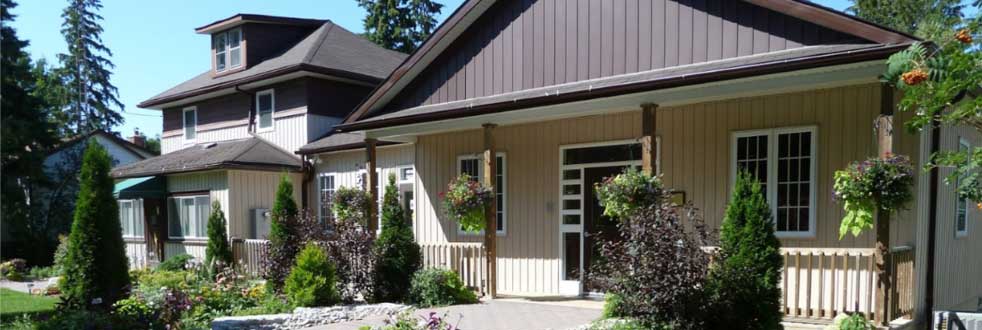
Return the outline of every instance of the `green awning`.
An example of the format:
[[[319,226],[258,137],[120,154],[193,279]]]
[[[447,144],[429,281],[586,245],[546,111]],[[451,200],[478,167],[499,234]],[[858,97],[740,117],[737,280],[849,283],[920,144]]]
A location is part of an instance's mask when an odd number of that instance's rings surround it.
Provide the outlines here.
[[[114,195],[117,199],[154,198],[161,198],[166,197],[166,184],[165,177],[161,176],[152,176],[150,177],[145,177],[131,178],[120,181],[115,184]]]

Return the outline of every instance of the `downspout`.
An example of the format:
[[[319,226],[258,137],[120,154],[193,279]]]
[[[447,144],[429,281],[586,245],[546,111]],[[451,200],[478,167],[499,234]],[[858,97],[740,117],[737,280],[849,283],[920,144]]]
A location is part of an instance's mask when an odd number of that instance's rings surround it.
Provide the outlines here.
[[[254,112],[256,107],[255,102],[255,94],[240,88],[239,85],[235,85],[234,88],[235,91],[249,96],[250,100],[250,104],[248,112],[248,121],[247,132],[250,134],[255,133],[254,124]]]
[[[313,167],[308,161],[308,155],[304,154],[305,155],[301,155],[302,163],[301,199],[301,208],[304,210],[308,210],[309,202],[309,191],[310,183],[314,177],[313,172]]]
[[[932,330],[933,324],[933,315],[935,284],[934,276],[935,260],[938,202],[939,168],[935,166],[929,171],[929,206],[927,248],[927,264],[925,268],[926,272],[925,286],[925,311],[927,315],[925,322],[927,330]],[[941,136],[940,121],[936,115],[931,123],[931,135],[930,154],[933,155],[940,150],[940,140]]]

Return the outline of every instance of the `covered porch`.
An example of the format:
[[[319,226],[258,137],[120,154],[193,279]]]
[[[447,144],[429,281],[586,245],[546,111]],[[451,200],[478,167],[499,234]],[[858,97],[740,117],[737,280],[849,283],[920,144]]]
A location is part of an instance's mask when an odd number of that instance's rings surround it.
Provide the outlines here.
[[[637,166],[659,173],[681,201],[694,203],[710,226],[718,229],[728,198],[730,185],[738,168],[750,170],[775,187],[767,192],[776,220],[785,263],[781,284],[784,312],[789,320],[823,323],[844,312],[861,312],[881,323],[913,316],[915,284],[914,260],[917,205],[895,215],[896,221],[879,221],[877,230],[838,239],[841,208],[832,198],[832,173],[852,162],[888,152],[907,154],[917,163],[922,138],[893,129],[892,94],[873,80],[880,64],[865,63],[834,69],[816,70],[631,94],[577,102],[538,106],[497,113],[366,130],[368,163],[374,160],[372,144],[381,141],[413,142],[416,147],[416,215],[413,228],[424,252],[426,266],[448,267],[459,272],[466,283],[489,295],[538,296],[589,295],[592,291],[584,285],[595,223],[591,169]],[[479,236],[462,232],[443,215],[438,196],[452,177],[470,169],[497,188],[494,217],[496,230]]]

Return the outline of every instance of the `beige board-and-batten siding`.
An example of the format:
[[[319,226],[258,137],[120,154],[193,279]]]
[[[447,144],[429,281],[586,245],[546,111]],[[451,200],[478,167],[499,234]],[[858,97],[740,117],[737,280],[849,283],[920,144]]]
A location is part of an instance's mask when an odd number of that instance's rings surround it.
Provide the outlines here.
[[[248,234],[251,216],[250,211],[255,208],[271,208],[274,200],[281,172],[263,171],[252,171],[230,170],[168,176],[167,184],[169,193],[174,194],[185,192],[202,192],[207,191],[212,203],[218,200],[226,217],[226,224],[228,232],[231,237],[244,237]],[[165,244],[165,258],[184,253],[189,254],[197,258],[204,258],[204,239],[182,241],[170,240]],[[300,184],[303,176],[298,173],[289,173],[290,178],[294,185],[293,199],[300,205]]]
[[[832,173],[853,161],[876,155],[876,147],[872,124],[880,110],[880,86],[876,83],[785,94],[743,98],[657,109],[656,130],[662,141],[661,166],[668,187],[685,191],[687,199],[703,211],[708,224],[718,227],[728,198],[731,172],[730,146],[732,132],[755,129],[802,126],[816,126],[818,136],[818,179],[816,237],[803,239],[783,239],[782,244],[791,247],[869,248],[873,246],[873,234],[866,233],[857,238],[838,239],[838,228],[842,214],[841,207],[832,200]],[[559,248],[559,148],[563,145],[634,139],[641,134],[640,110],[634,111],[500,127],[495,130],[497,149],[506,154],[506,232],[498,237],[498,289],[501,294],[542,295],[558,295],[561,260]],[[416,236],[421,243],[462,242],[481,242],[481,236],[461,234],[443,214],[439,194],[456,173],[458,156],[479,153],[483,145],[481,130],[424,135],[418,138],[416,146],[417,187]],[[914,241],[912,211],[901,213],[892,229],[894,246]],[[898,151],[908,154],[916,153],[919,140],[915,137],[903,135],[897,137]]]
[[[982,233],[982,211],[970,200],[967,204],[967,219],[968,233],[964,236],[956,236],[955,225],[956,196],[954,188],[955,183],[945,184],[944,179],[953,172],[951,168],[943,168],[940,172],[940,179],[938,193],[938,212],[936,234],[935,287],[935,309],[962,308],[974,308],[982,296]],[[941,126],[941,150],[957,150],[960,138],[966,140],[972,148],[982,146],[982,139],[976,129],[969,127],[959,127]]]

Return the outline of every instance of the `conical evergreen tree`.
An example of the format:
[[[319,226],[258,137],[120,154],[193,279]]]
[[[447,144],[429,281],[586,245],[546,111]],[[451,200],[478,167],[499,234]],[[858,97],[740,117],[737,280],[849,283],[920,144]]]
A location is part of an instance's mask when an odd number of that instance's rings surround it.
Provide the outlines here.
[[[128,265],[123,242],[117,202],[113,195],[114,182],[110,175],[110,157],[102,146],[92,140],[86,148],[80,174],[80,190],[76,204],[74,220],[68,240],[68,249],[63,262],[63,275],[60,285],[63,300],[68,308],[107,309],[125,293],[125,289],[129,284]]]
[[[43,99],[36,94],[37,88],[30,58],[24,49],[29,45],[28,41],[19,38],[12,26],[15,16],[9,11],[18,5],[12,0],[1,0],[0,5],[0,66],[2,70],[0,88],[0,116],[0,151],[0,166],[2,173],[0,196],[0,211],[5,221],[6,229],[15,237],[35,244],[16,244],[12,249],[18,251],[5,251],[5,256],[26,257],[31,264],[49,263],[55,242],[47,236],[46,226],[31,218],[26,192],[45,181],[42,164],[46,153],[37,151],[49,148],[57,141],[53,126],[50,122],[48,108]]]
[[[390,174],[383,198],[382,215],[382,231],[375,243],[376,266],[374,279],[375,287],[373,291],[373,300],[380,302],[404,302],[408,297],[409,291],[413,274],[420,269],[422,262],[422,257],[419,245],[415,242],[413,232],[406,220],[407,213],[400,204],[398,198],[398,190],[395,184],[395,176]]]
[[[265,276],[269,288],[277,292],[281,290],[285,279],[294,262],[294,258],[299,251],[302,243],[296,225],[298,213],[298,209],[293,198],[293,186],[287,175],[283,175],[278,186],[271,214],[271,225],[268,238],[270,246]]]
[[[233,265],[233,254],[228,240],[226,228],[226,219],[219,202],[215,201],[212,205],[212,211],[209,217],[207,225],[208,242],[206,248],[206,257],[205,262],[212,274],[216,274],[223,267],[229,267]]]
[[[110,82],[111,70],[116,66],[109,60],[113,53],[103,43],[100,36],[104,29],[99,24],[103,17],[96,12],[102,8],[100,0],[69,0],[69,4],[63,11],[62,16],[64,20],[61,31],[67,44],[68,53],[57,55],[62,67],[58,72],[62,77],[66,92],[67,110],[62,112],[64,124],[73,134],[84,134],[96,129],[110,130],[113,126],[122,123],[123,119],[120,113],[114,111],[112,107],[123,109],[123,104],[119,101],[117,88]]]
[[[717,309],[729,312],[715,314],[717,325],[724,328],[743,329],[781,329],[780,296],[779,280],[783,263],[780,253],[780,242],[775,236],[770,207],[764,196],[761,185],[748,173],[742,171],[738,174],[729,205],[726,209],[720,235],[720,260],[711,271],[710,288],[720,304]]]

